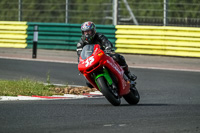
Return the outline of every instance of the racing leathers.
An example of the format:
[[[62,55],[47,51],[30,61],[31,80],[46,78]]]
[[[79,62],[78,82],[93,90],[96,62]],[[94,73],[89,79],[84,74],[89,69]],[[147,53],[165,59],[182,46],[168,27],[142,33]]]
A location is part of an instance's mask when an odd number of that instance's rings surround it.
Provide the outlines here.
[[[131,74],[129,70],[128,71],[128,66],[126,62],[124,57],[122,55],[115,53],[113,53],[114,49],[113,45],[104,35],[100,33],[96,33],[94,38],[92,42],[90,43],[93,44],[99,44],[102,50],[103,50],[113,58],[124,70],[126,75],[127,75],[129,79],[134,80],[136,80],[137,77],[135,75]],[[80,40],[77,44],[77,49],[78,61],[79,63],[79,57],[84,46],[88,44],[84,42],[82,38],[82,36]]]

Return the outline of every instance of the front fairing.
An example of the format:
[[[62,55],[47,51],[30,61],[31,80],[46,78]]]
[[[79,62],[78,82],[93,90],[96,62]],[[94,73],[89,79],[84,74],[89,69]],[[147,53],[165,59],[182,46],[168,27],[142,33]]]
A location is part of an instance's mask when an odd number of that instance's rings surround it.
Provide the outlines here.
[[[89,73],[93,71],[93,69],[94,71],[96,67],[97,69],[100,64],[101,59],[104,54],[103,50],[100,49],[100,45],[96,44],[90,44],[85,46],[84,47],[81,53],[79,61],[80,61],[78,67],[78,68],[81,73]]]

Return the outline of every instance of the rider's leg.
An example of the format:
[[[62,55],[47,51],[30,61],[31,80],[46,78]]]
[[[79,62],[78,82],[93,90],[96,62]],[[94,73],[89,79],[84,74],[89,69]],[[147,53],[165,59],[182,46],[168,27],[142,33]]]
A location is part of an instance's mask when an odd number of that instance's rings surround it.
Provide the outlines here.
[[[137,76],[136,76],[129,71],[128,66],[126,62],[124,57],[122,55],[115,53],[110,56],[113,58],[121,67],[122,65],[122,69],[123,68],[125,73],[129,79],[133,80],[133,81],[137,79]]]
[[[128,77],[130,79],[134,81],[137,79],[137,76],[131,73],[128,68],[128,65],[123,68],[125,73]]]

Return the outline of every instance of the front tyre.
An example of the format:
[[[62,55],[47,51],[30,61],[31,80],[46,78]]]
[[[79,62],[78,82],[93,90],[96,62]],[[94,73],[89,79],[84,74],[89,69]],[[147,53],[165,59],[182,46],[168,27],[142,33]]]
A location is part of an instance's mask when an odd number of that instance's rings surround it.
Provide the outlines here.
[[[131,105],[135,105],[139,102],[140,98],[139,92],[138,91],[135,86],[131,88],[130,87],[130,92],[126,95],[123,96],[126,101]]]
[[[112,89],[108,84],[108,83],[105,79],[104,77],[99,77],[97,80],[98,85],[102,93],[111,104],[115,106],[119,106],[121,104],[121,100],[116,90],[112,90]]]

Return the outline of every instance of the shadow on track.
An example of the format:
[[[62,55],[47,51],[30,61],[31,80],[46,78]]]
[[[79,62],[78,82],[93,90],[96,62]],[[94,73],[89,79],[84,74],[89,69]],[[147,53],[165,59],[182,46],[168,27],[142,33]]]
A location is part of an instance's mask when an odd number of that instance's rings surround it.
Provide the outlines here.
[[[156,103],[154,104],[140,104],[134,105],[124,104],[119,105],[121,106],[173,106],[173,104],[166,104]]]

